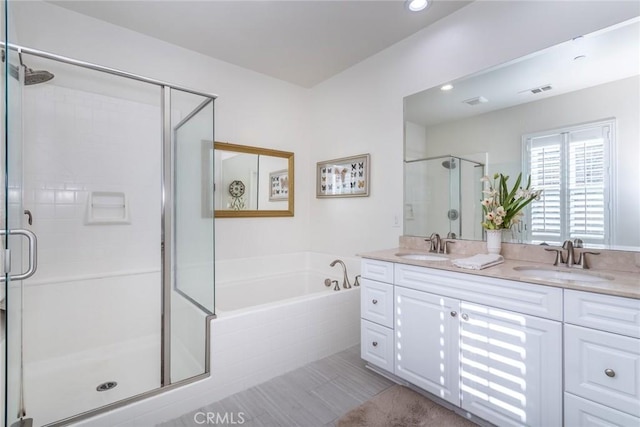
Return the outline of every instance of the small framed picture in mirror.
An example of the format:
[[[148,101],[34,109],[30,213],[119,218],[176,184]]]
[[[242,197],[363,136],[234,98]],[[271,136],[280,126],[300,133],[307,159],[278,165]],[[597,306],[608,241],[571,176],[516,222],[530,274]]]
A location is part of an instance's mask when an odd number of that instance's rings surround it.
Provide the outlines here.
[[[282,170],[271,172],[269,175],[270,188],[269,201],[284,201],[288,200],[289,192],[289,176],[287,168]]]

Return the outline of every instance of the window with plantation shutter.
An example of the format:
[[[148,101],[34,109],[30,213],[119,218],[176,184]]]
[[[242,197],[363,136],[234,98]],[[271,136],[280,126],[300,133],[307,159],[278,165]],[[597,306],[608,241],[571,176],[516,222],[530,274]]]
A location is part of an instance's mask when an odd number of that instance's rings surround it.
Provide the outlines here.
[[[525,152],[524,167],[525,173],[531,175],[531,185],[535,190],[543,189],[540,200],[532,202],[528,208],[526,221],[527,225],[526,232],[528,240],[534,243],[560,244],[565,240],[581,239],[592,246],[610,245],[609,207],[610,203],[608,191],[609,173],[609,154],[613,135],[614,121],[607,121],[546,132],[527,135],[523,137]]]

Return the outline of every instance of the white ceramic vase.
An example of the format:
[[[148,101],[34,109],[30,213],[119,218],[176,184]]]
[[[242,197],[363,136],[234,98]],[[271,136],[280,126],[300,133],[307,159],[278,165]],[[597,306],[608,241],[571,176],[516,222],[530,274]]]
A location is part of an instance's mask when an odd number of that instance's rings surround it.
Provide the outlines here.
[[[492,254],[500,254],[501,250],[502,236],[502,230],[486,230],[487,253]]]

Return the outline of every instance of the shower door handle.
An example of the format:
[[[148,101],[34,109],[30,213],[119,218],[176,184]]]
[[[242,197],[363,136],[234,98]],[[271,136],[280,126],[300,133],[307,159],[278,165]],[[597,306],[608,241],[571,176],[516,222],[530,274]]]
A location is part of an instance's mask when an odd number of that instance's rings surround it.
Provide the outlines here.
[[[21,229],[15,229],[11,230],[0,230],[0,236],[13,235],[21,235],[26,237],[29,243],[29,257],[28,270],[23,273],[11,276],[9,276],[11,280],[23,280],[32,276],[37,271],[37,239],[35,234],[29,230]],[[5,273],[10,272],[11,263],[9,249],[5,253]],[[5,281],[5,277],[3,274],[0,278],[0,283]]]

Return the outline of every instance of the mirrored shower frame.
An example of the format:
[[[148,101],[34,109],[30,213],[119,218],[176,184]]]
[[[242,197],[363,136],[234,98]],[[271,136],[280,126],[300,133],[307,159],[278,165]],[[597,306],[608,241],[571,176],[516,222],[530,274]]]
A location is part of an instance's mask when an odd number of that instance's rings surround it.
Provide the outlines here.
[[[210,321],[216,317],[215,312],[204,310],[206,314],[205,360],[203,373],[174,383],[171,382],[171,299],[172,285],[175,281],[173,267],[175,258],[173,213],[174,169],[173,163],[174,151],[173,131],[171,125],[171,89],[207,98],[198,109],[216,100],[217,95],[146,77],[120,70],[70,58],[40,50],[0,41],[0,48],[27,54],[55,61],[146,83],[161,87],[161,104],[162,176],[161,239],[162,275],[161,343],[161,379],[159,388],[133,396],[48,424],[48,427],[65,426],[130,404],[200,380],[210,375]],[[196,305],[202,310],[202,305]]]

